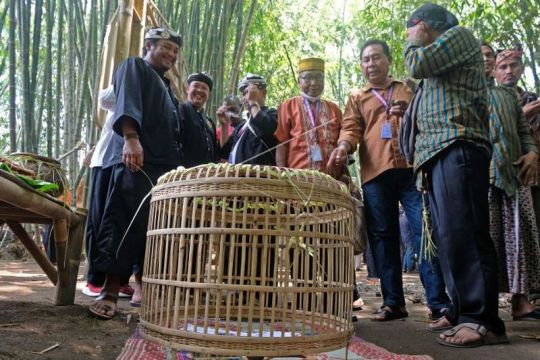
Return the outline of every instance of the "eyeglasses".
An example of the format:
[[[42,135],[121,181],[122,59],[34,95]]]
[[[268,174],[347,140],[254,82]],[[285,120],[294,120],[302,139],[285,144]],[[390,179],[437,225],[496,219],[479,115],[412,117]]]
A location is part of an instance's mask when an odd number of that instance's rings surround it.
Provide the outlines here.
[[[306,82],[322,82],[324,79],[324,75],[322,74],[308,74],[300,76],[300,79]]]

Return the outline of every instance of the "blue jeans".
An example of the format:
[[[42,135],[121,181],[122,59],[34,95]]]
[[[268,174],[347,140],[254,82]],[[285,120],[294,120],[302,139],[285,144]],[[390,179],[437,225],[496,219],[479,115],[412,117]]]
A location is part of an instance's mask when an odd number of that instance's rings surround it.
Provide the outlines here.
[[[414,247],[419,247],[422,230],[422,202],[421,195],[416,189],[412,169],[392,169],[385,172],[363,185],[364,198],[368,238],[374,257],[376,269],[380,279],[383,298],[383,306],[399,307],[405,305],[403,290],[400,249],[399,203],[401,202],[412,231]],[[443,277],[437,259],[431,263],[423,260],[419,270],[421,280],[424,286],[429,307],[433,310],[449,307],[450,301],[446,294]]]
[[[399,224],[400,222],[400,232],[401,242],[403,246],[403,254],[402,259],[403,265],[403,269],[405,272],[409,272],[416,268],[415,260],[415,254],[417,257],[419,253],[419,248],[416,243],[414,242],[415,238],[413,235],[408,219],[404,213],[400,213]]]

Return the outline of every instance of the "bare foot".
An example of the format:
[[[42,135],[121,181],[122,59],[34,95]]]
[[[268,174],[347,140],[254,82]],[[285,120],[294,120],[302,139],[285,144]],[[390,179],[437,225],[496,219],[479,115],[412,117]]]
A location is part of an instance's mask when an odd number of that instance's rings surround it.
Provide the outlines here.
[[[142,299],[142,276],[138,275],[135,275],[135,282],[133,286],[134,292],[132,297],[130,301],[130,304],[135,307],[139,307],[141,303]]]
[[[453,326],[447,318],[443,316],[443,317],[431,322],[427,327],[428,332],[429,331],[436,332],[443,331],[449,329]]]
[[[536,306],[530,303],[525,295],[521,294],[513,294],[512,299],[512,317],[518,318],[526,315],[536,310]]]

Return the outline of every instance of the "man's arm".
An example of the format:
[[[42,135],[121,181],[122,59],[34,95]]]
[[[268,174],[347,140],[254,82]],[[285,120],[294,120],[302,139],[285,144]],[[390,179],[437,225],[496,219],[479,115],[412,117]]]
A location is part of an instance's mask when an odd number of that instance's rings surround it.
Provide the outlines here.
[[[142,93],[143,91],[144,63],[142,59],[138,58],[130,58],[122,62],[115,73],[114,82],[114,86],[116,101],[112,126],[113,130],[124,138],[124,143],[122,157],[123,162],[126,167],[132,171],[138,171],[144,165],[144,160],[143,149],[139,139],[140,131],[142,123],[143,111]]]
[[[522,156],[513,164],[519,167],[518,177],[522,183],[522,184],[527,185],[533,182],[536,175],[538,163],[538,149],[533,138],[530,133],[528,121],[525,117],[521,106],[518,102],[516,97],[515,104],[518,117],[518,134],[520,141]]]
[[[129,117],[125,116],[117,120],[120,124],[124,140],[122,159],[125,166],[133,172],[140,170],[144,163],[144,155],[142,146],[139,139],[138,128],[134,120]]]
[[[417,79],[427,78],[440,75],[469,61],[478,55],[479,49],[479,45],[478,41],[470,31],[461,27],[453,27],[445,32],[429,45],[423,47],[422,42],[413,36],[409,38],[404,47],[404,55],[406,67],[410,76]]]
[[[347,102],[341,123],[341,127],[339,137],[337,142],[338,146],[331,152],[327,165],[327,169],[334,169],[346,165],[347,155],[353,151],[361,141],[361,138],[364,132],[364,121],[359,106],[359,94],[354,94],[349,97]]]
[[[276,165],[279,167],[288,167],[288,162],[289,144],[287,143],[281,143],[283,144],[279,144],[276,150]]]
[[[276,150],[276,165],[280,167],[287,167],[288,165],[289,144],[288,142],[291,137],[290,130],[291,132],[291,126],[289,121],[288,108],[285,104],[281,104],[277,112],[278,116],[277,123],[277,128],[274,135],[280,144],[278,146]]]
[[[255,125],[256,129],[260,130],[262,134],[258,134],[259,136],[267,138],[272,136],[276,130],[278,125],[278,114],[276,110],[271,108],[267,108],[265,109],[261,109],[257,112],[256,116],[252,117],[251,124]]]
[[[221,130],[219,142],[221,147],[223,148],[229,139],[229,133],[228,133],[230,121],[231,121],[227,114],[228,109],[226,105],[221,105],[218,109],[216,114],[218,119]]]

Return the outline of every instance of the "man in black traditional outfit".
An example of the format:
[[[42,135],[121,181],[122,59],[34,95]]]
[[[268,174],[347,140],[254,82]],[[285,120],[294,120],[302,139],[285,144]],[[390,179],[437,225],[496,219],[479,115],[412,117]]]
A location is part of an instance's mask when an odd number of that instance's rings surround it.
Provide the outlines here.
[[[180,116],[182,121],[184,158],[183,165],[189,167],[216,162],[220,159],[220,148],[217,140],[215,123],[204,113],[204,106],[210,95],[213,85],[213,79],[205,72],[200,72],[189,75],[187,81],[187,95],[188,101],[180,105]]]
[[[234,130],[229,138],[226,132],[222,132],[221,141],[223,146],[222,155],[228,155],[228,162],[232,164],[237,164],[241,163],[263,165],[275,165],[275,148],[277,141],[273,134],[277,128],[277,113],[276,109],[265,106],[267,82],[264,78],[256,75],[248,74],[245,78],[240,81],[238,88],[243,97],[244,103],[248,110],[248,121],[241,120],[233,123]],[[227,121],[224,110],[218,109],[217,115],[220,122],[223,127],[227,127]]]
[[[145,197],[162,174],[177,167],[181,161],[180,122],[178,114],[178,103],[171,90],[164,73],[174,66],[182,41],[181,36],[168,29],[162,28],[153,28],[146,33],[143,58],[135,57],[129,58],[120,64],[114,75],[114,87],[116,102],[114,109],[113,130],[123,138],[123,142],[116,137],[112,154],[105,161],[104,166],[114,165],[101,226],[96,239],[97,254],[94,259],[94,268],[107,274],[105,285],[100,297],[90,305],[89,311],[98,318],[111,319],[115,313],[121,277],[131,273],[134,264],[143,260],[149,209],[148,202]],[[141,273],[136,278],[135,291],[141,291]],[[137,209],[144,203],[137,214]]]

